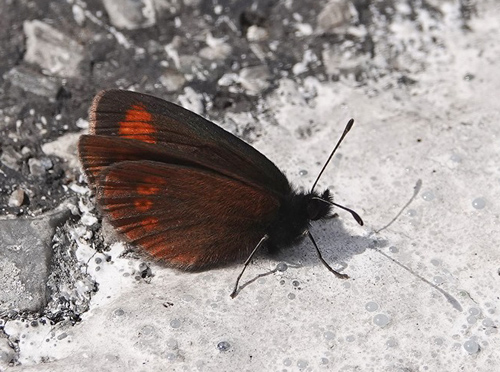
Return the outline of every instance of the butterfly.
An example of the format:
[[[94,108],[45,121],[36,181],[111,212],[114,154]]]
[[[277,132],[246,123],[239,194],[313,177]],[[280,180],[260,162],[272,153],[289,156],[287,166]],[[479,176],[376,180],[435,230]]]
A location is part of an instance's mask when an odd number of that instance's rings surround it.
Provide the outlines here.
[[[322,261],[332,273],[342,278],[348,277],[332,269],[323,258],[308,229],[311,222],[328,217],[333,206],[337,206],[350,212],[361,226],[363,221],[354,211],[334,203],[328,189],[320,194],[314,188],[326,165],[353,124],[352,118],[338,143],[314,184],[310,192],[297,192],[285,176],[268,158],[248,144],[206,119],[175,104],[150,95],[129,91],[113,89],[100,92],[94,99],[89,112],[90,126],[89,134],[81,136],[78,143],[79,157],[90,186],[94,189],[99,209],[117,231],[131,243],[167,265],[186,270],[202,270],[230,262],[247,258],[231,296],[237,295],[239,281],[254,254],[263,246],[272,252],[289,246],[306,235],[311,239]]]

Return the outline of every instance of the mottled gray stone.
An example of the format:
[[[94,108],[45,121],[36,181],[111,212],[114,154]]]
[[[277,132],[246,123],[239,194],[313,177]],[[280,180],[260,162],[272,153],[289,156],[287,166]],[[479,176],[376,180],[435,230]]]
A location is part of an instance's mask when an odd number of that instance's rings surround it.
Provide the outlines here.
[[[68,133],[64,135],[59,137],[54,141],[46,143],[41,146],[44,153],[48,155],[52,155],[57,156],[67,162],[69,167],[72,168],[77,169],[79,166],[77,151],[77,144],[81,133]]]
[[[169,92],[173,92],[178,91],[182,88],[186,81],[184,75],[178,71],[174,69],[168,68],[165,72],[160,78],[160,82]]]
[[[11,194],[8,200],[8,206],[11,207],[20,207],[23,203],[25,199],[26,195],[23,189],[19,188],[16,188]]]
[[[324,33],[335,32],[339,27],[348,25],[353,16],[351,9],[348,2],[344,0],[333,0],[326,5],[318,16],[317,25],[318,31]]]
[[[2,152],[0,156],[0,162],[2,163],[6,166],[14,170],[19,170],[20,166],[19,162],[22,157],[12,146],[5,146],[2,148]]]
[[[35,218],[17,219],[0,219],[0,289],[0,313],[10,310],[29,311],[38,311],[45,306],[48,294],[46,284],[50,269],[51,255],[51,241],[56,226],[68,216],[69,211],[65,210],[56,212]]]
[[[44,175],[46,171],[46,170],[42,163],[39,159],[33,158],[32,158],[28,160],[28,164],[30,172],[30,174],[36,177],[40,177]]]
[[[78,43],[51,26],[38,20],[25,21],[23,25],[24,32],[26,35],[26,52],[24,58],[26,62],[32,63],[38,65],[50,75],[56,75],[60,77],[72,77],[79,74],[78,66],[83,58],[83,47]]]
[[[11,362],[15,359],[16,354],[15,350],[11,347],[7,338],[0,335],[0,368],[2,371],[8,367]]]
[[[255,66],[244,68],[240,71],[240,82],[243,88],[251,95],[259,95],[265,90],[269,88],[271,75],[268,67],[264,65]]]
[[[254,25],[253,25],[248,28],[246,35],[247,39],[251,42],[261,42],[267,40],[269,37],[269,32],[264,28]]]
[[[60,86],[57,82],[55,78],[48,77],[40,74],[32,70],[22,66],[16,66],[4,74],[4,79],[8,80],[14,85],[28,92],[41,96],[52,98],[56,95]]]
[[[156,18],[154,2],[151,0],[124,0],[120,1],[112,0],[103,0],[103,3],[110,19],[111,24],[117,28],[131,30],[150,27],[156,23]]]
[[[219,39],[209,36],[206,41],[208,46],[203,48],[199,51],[199,56],[205,59],[210,60],[223,60],[227,58],[231,54],[233,50],[232,46],[226,43],[223,39]]]

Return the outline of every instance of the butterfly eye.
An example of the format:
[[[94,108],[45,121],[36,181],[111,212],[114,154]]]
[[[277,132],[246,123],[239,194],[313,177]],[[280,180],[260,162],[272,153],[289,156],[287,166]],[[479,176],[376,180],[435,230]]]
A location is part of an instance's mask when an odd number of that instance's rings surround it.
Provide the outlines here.
[[[328,214],[332,206],[326,202],[322,198],[317,197],[309,199],[307,206],[307,210],[308,218],[313,221],[321,219],[328,215]]]

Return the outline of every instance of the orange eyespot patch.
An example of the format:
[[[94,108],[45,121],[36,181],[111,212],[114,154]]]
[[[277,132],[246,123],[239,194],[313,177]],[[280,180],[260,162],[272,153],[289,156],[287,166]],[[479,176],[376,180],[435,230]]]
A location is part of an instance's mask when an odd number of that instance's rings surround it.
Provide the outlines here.
[[[157,229],[157,227],[159,220],[158,218],[151,216],[143,219],[140,223],[143,229],[148,232],[153,231],[156,229]]]
[[[148,185],[141,185],[137,187],[137,193],[140,195],[155,195],[159,193],[160,188],[156,186]]]
[[[153,117],[142,104],[134,104],[126,112],[125,119],[119,123],[119,135],[124,138],[134,139],[140,141],[155,144],[156,140],[154,136],[156,132],[155,127],[151,124]]]
[[[148,199],[138,199],[134,200],[134,206],[137,211],[141,212],[145,212],[151,209],[153,205],[153,201]]]
[[[178,254],[172,258],[172,261],[178,265],[186,265],[190,266],[194,264],[197,260],[197,256],[195,252],[185,251],[184,253]]]
[[[163,178],[152,176],[146,176],[142,182],[138,185],[136,190],[138,195],[158,195],[161,189],[159,185],[164,185],[165,183],[165,179]]]

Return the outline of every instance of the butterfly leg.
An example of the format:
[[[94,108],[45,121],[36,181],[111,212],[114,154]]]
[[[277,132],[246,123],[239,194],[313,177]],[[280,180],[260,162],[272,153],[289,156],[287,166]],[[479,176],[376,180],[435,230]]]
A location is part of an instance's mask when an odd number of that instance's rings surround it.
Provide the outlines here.
[[[263,244],[270,237],[266,234],[265,234],[253,250],[245,262],[242,270],[238,276],[235,285],[234,289],[230,296],[231,298],[235,298],[238,294],[238,290],[239,282],[244,272],[251,261],[254,255]]]
[[[307,233],[313,244],[321,261],[326,267],[327,269],[339,278],[343,279],[347,279],[350,277],[346,274],[342,274],[333,269],[323,258],[321,253],[314,239],[309,231],[307,231]]]

